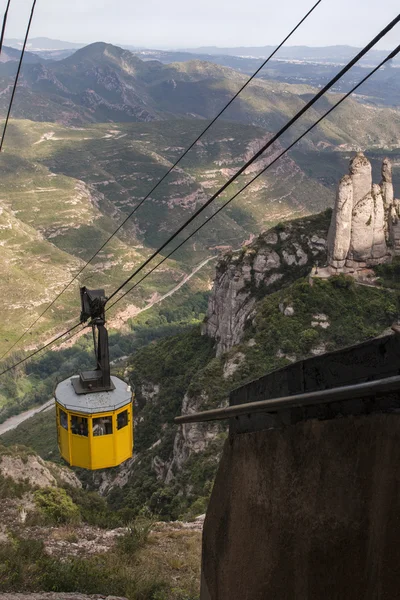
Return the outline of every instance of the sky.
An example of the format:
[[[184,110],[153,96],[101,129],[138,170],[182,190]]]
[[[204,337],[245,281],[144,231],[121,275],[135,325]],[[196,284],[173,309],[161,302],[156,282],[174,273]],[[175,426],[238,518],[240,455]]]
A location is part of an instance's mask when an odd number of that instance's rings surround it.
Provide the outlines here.
[[[47,37],[82,43],[89,43],[98,41],[152,48],[188,48],[213,45],[223,47],[277,45],[317,0],[240,0],[38,0],[30,37]],[[290,45],[321,46],[343,44],[362,47],[391,20],[399,13],[399,0],[323,0],[309,19],[291,39]],[[23,38],[32,0],[11,0],[6,38]],[[378,47],[391,49],[400,42],[400,25],[380,43]],[[4,10],[7,0],[0,0],[1,14]]]

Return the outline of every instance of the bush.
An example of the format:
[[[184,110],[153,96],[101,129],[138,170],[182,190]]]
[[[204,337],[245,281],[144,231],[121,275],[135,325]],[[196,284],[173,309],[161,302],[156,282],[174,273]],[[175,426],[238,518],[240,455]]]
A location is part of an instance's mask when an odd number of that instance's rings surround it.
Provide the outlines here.
[[[317,330],[313,328],[308,329],[304,330],[300,337],[300,345],[304,353],[305,352],[309,352],[310,350],[315,344],[319,338],[319,334]]]
[[[11,498],[21,498],[23,494],[31,489],[30,483],[26,482],[17,482],[13,479],[0,474],[0,499]]]
[[[50,524],[55,524],[78,523],[80,520],[80,513],[79,509],[64,489],[56,488],[45,488],[35,492],[34,497],[35,503],[44,521]]]
[[[118,538],[117,543],[117,547],[123,554],[133,555],[141,548],[145,546],[152,528],[154,524],[154,520],[144,517],[138,517],[135,521],[128,526],[127,531],[124,535]]]
[[[334,287],[340,289],[349,289],[354,288],[355,285],[354,280],[352,277],[342,273],[340,274],[331,276],[330,281],[333,286]]]

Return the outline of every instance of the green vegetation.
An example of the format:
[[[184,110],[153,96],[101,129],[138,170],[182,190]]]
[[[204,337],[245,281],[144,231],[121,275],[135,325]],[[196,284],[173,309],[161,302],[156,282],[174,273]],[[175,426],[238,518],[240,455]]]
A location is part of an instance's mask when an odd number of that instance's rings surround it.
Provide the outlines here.
[[[64,489],[50,487],[38,490],[34,494],[34,500],[39,513],[43,518],[44,523],[51,525],[56,525],[66,523],[77,523],[80,519],[80,514],[78,506],[73,501]]]
[[[374,268],[375,272],[379,277],[379,282],[385,287],[394,288],[392,289],[400,290],[400,257],[395,257],[391,263],[379,265]]]
[[[180,553],[190,548],[191,556],[185,558],[184,564],[173,567],[171,555],[168,563],[164,564],[163,551],[145,548],[146,542],[132,555],[120,550],[119,545],[109,552],[84,558],[79,557],[55,558],[48,555],[45,550],[43,541],[13,535],[9,541],[0,543],[0,592],[74,592],[126,597],[130,600],[198,600],[199,556],[200,539],[193,540],[189,537],[175,540],[174,549]],[[173,580],[175,573],[180,575],[178,583]]]
[[[138,517],[137,519],[128,525],[125,533],[117,539],[117,548],[123,553],[131,557],[135,555],[139,549],[144,547],[148,540],[151,530],[154,525],[154,521],[145,517]]]

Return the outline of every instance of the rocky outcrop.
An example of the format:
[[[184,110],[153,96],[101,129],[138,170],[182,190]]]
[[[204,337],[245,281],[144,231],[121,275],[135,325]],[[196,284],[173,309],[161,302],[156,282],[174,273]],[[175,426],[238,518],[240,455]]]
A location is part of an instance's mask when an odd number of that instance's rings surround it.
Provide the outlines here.
[[[172,460],[168,467],[165,478],[165,483],[170,483],[174,478],[176,474],[180,472],[184,464],[192,454],[197,454],[203,452],[209,443],[217,437],[219,429],[217,424],[196,423],[194,424],[183,424],[178,430],[175,437]],[[188,414],[198,412],[208,399],[202,394],[191,398],[187,393],[183,399],[182,408],[182,414]]]
[[[18,447],[7,449],[2,449],[3,453],[0,457],[0,474],[4,477],[10,478],[17,482],[23,482],[35,487],[55,487],[60,484],[66,484],[75,487],[82,487],[82,484],[72,471],[45,460],[33,453],[28,453],[26,449],[18,450]]]
[[[385,158],[382,164],[382,177],[381,186],[384,203],[385,209],[388,211],[393,204],[394,200],[394,192],[392,180],[392,165],[389,159]]]
[[[219,356],[241,341],[246,324],[252,313],[258,296],[267,294],[307,273],[314,264],[326,261],[327,230],[329,223],[329,213],[292,221],[274,228],[262,234],[253,242],[239,252],[226,255],[218,262],[213,289],[210,297],[207,316],[203,328],[203,333],[215,339],[217,343],[217,356]]]
[[[360,151],[350,163],[349,175],[345,175],[340,181],[328,236],[328,265],[332,272],[342,271],[349,272],[360,270],[389,260],[395,249],[393,227],[397,224],[398,210],[393,190],[392,175],[392,167],[388,158],[384,159],[382,166],[382,180],[380,185],[372,184],[372,171],[370,161]]]
[[[353,186],[351,176],[345,175],[341,180],[338,187],[336,202],[332,215],[332,220],[328,235],[328,252],[332,266],[339,268],[344,267],[350,246],[351,238],[351,228],[353,205]]]

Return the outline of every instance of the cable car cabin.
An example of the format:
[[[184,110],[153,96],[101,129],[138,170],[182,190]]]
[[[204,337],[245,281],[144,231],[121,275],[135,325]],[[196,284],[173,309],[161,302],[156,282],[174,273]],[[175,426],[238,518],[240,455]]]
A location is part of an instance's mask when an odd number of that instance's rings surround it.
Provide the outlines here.
[[[55,392],[57,415],[57,429],[60,454],[70,465],[90,469],[102,469],[117,466],[132,456],[133,443],[132,396],[129,386],[123,381],[115,376],[110,378],[115,387],[115,390],[76,395],[74,387],[74,378],[67,379],[58,385]]]
[[[90,317],[93,330],[95,351],[97,358],[97,368],[93,371],[82,372],[79,376],[73,376],[59,383],[55,391],[58,443],[61,456],[72,466],[94,470],[118,466],[133,455],[133,423],[132,394],[129,386],[122,380],[110,374],[107,331],[104,326],[104,309],[106,301],[103,290],[89,290],[81,288],[82,311],[81,318],[82,323]],[[95,328],[97,328],[97,340]]]

